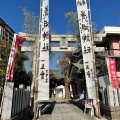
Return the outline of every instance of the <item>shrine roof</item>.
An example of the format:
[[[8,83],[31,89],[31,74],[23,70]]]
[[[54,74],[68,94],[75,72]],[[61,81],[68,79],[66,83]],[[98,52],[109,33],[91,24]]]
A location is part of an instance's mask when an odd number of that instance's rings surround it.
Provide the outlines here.
[[[79,70],[84,69],[83,64],[77,63],[73,63],[71,64]]]
[[[53,74],[53,77],[58,80],[60,80],[64,78],[65,77],[61,74],[60,70],[51,70],[51,74]]]

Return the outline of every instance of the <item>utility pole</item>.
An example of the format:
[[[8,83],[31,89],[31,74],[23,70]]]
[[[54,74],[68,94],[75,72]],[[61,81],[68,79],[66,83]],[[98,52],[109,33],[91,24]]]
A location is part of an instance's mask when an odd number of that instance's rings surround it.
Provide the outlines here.
[[[37,102],[36,101],[38,98],[38,82],[39,72],[39,68],[40,58],[39,60],[40,56],[40,44],[41,46],[40,42],[40,38],[41,34],[40,36],[41,32],[41,24],[40,24],[42,20],[42,8],[43,0],[40,0],[40,12],[39,25],[39,34],[38,38],[39,38],[37,42],[36,43],[36,58],[35,71],[35,81],[34,85],[35,89],[34,98],[34,120],[36,120],[37,106]]]
[[[95,58],[95,54],[94,45],[91,47],[93,48],[93,52],[94,64],[94,79],[95,77],[94,81],[95,80],[96,94],[96,100],[97,108],[98,110],[97,109],[98,113],[97,116],[100,120],[101,118],[100,106],[99,93],[99,84],[97,76],[96,69]],[[93,40],[93,39],[92,38],[92,40]]]
[[[99,84],[96,71],[95,57],[95,56],[94,41],[93,43],[94,37],[92,31],[92,26],[91,13],[90,14],[90,21],[91,29],[91,33],[92,47],[93,56],[94,68],[94,76],[95,80],[94,78],[95,82],[96,94],[96,101],[98,111],[97,109],[98,112],[98,115],[97,115],[100,120],[101,118],[100,106],[99,93]],[[89,6],[88,4],[89,9],[88,7],[89,11],[90,9],[90,0],[88,2]],[[92,38],[92,36],[93,36],[93,37]]]

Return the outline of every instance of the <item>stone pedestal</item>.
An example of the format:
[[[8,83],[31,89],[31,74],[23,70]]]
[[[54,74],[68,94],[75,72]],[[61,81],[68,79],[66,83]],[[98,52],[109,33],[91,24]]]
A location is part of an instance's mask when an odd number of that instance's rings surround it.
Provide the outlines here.
[[[120,106],[110,106],[112,107],[108,106],[101,106],[101,114],[106,118],[109,120],[120,120]]]
[[[10,120],[11,118],[12,104],[13,97],[13,93],[14,83],[10,82],[7,82],[7,83],[5,87],[5,91],[4,89],[5,95],[2,97],[4,97],[3,102],[3,109],[1,117],[2,120]]]

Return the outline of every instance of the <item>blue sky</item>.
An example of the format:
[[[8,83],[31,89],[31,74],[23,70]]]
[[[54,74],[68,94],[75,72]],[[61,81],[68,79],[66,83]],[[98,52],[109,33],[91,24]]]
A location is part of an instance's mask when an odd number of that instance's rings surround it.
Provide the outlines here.
[[[20,7],[26,7],[29,11],[33,12],[37,15],[39,15],[40,10],[39,12],[40,7],[39,4],[40,0],[0,0],[0,17],[7,22],[12,29],[17,33],[21,31],[23,31],[24,17],[24,16]],[[118,14],[118,13],[120,10],[120,0],[91,0],[91,9],[92,21],[94,21],[98,24],[97,29],[98,31],[102,29],[105,26],[120,26],[120,17]],[[68,21],[65,17],[64,14],[67,12],[75,12],[77,11],[76,6],[76,0],[50,0],[50,27],[51,31],[57,34],[69,34],[71,33],[71,29],[67,27],[68,23]],[[52,64],[52,69],[56,68],[56,64]]]

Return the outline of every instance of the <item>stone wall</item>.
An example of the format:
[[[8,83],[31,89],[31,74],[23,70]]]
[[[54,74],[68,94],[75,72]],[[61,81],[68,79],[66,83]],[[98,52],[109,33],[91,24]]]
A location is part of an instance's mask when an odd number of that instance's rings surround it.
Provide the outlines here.
[[[2,108],[1,119],[4,120],[9,120],[17,116],[19,116],[20,113],[25,110],[29,107],[30,107],[30,87],[27,87],[26,90],[24,85],[20,85],[19,88],[14,88],[14,83],[10,82],[7,82],[6,87],[5,85],[4,93],[2,101]],[[26,112],[22,112],[25,113],[21,115],[25,116],[23,115],[26,114]]]

